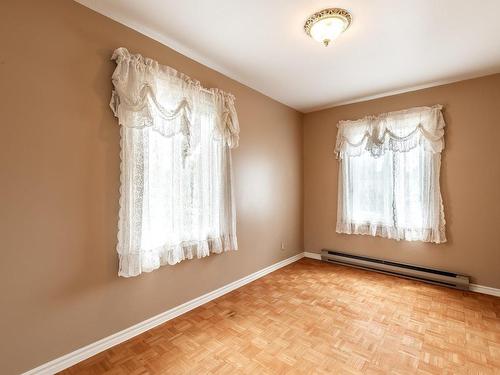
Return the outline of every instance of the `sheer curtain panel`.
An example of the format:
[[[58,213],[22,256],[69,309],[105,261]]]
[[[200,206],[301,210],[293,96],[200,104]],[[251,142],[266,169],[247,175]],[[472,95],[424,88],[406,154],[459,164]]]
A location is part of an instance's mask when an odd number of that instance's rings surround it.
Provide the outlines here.
[[[117,48],[112,57],[117,65],[112,78],[114,88],[110,105],[121,127],[121,176],[118,238],[119,276],[128,277],[151,271],[165,264],[175,264],[185,259],[198,258],[230,250],[237,250],[236,219],[232,180],[231,149],[238,147],[239,127],[232,95],[217,89],[203,89],[199,82],[153,60],[137,54],[131,54],[124,48]]]
[[[354,121],[341,121],[338,125],[338,131],[336,145],[336,156],[340,160],[338,194],[338,207],[336,231],[340,233],[373,235],[400,240],[415,240],[438,243],[446,242],[444,212],[440,188],[440,175],[441,153],[444,148],[444,129],[445,125],[440,104],[432,107],[420,107],[368,117]]]

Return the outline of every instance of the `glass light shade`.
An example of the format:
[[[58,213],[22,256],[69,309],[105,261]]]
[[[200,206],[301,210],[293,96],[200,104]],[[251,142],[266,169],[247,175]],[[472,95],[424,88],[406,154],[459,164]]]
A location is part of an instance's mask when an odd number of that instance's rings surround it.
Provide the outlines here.
[[[304,25],[304,30],[310,37],[326,46],[327,46],[344,32],[351,24],[352,18],[351,14],[347,10],[340,8],[327,8],[313,14],[307,19]]]
[[[310,34],[313,39],[324,44],[326,46],[340,36],[341,33],[345,31],[349,24],[345,18],[334,16],[324,18],[317,21],[313,24],[310,30]]]

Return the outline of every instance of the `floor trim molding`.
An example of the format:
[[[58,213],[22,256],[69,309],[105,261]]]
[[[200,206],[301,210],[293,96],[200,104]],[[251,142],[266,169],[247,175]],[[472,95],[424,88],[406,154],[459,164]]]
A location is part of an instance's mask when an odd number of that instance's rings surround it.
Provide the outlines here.
[[[146,331],[164,323],[200,306],[234,290],[298,260],[304,257],[312,259],[320,260],[321,256],[319,253],[303,252],[269,266],[224,286],[164,312],[153,317],[79,349],[44,364],[26,372],[21,375],[51,375],[74,365],[101,352],[136,336]],[[470,284],[471,291],[500,297],[500,289],[474,284]]]
[[[312,259],[321,260],[321,254],[317,253],[309,252],[304,252],[304,257]]]
[[[469,287],[470,291],[476,292],[484,294],[500,297],[500,289],[485,286],[476,284],[470,284]]]
[[[469,286],[469,290],[473,292],[495,296],[500,297],[500,289],[485,286],[476,284],[470,284]],[[304,257],[308,258],[313,259],[321,260],[321,254],[317,253],[308,252],[304,252]]]
[[[74,365],[101,352],[136,336],[146,331],[164,323],[219,297],[296,261],[304,257],[306,253],[300,253],[251,274],[224,286],[164,312],[153,317],[79,349],[44,364],[26,372],[21,375],[51,375]]]

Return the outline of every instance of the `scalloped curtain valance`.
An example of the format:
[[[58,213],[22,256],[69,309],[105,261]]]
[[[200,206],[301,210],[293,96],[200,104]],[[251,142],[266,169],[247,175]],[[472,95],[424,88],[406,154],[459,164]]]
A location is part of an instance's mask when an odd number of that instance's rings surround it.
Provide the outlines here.
[[[440,153],[444,147],[444,131],[445,123],[441,112],[442,106],[437,105],[432,107],[418,107],[406,110],[382,114],[375,116],[368,116],[362,119],[353,121],[340,121],[338,125],[338,131],[335,151],[338,158],[342,159],[346,156],[357,156],[364,152],[368,152],[374,157],[378,157],[388,150],[398,152],[408,151],[420,145],[433,153]]]
[[[174,264],[184,260],[230,250],[237,250],[236,219],[232,182],[231,149],[238,146],[239,136],[239,126],[233,96],[218,89],[203,89],[199,82],[169,67],[137,54],[131,54],[124,48],[117,48],[111,57],[117,65],[112,77],[113,89],[110,105],[121,126],[121,175],[119,228],[118,233],[119,275],[127,277],[154,270],[164,264]]]
[[[216,116],[217,125],[214,131],[214,136],[224,139],[230,148],[238,147],[239,133],[239,125],[234,103],[234,96],[216,88],[208,89],[202,88],[200,82],[192,79],[170,67],[161,65],[157,61],[144,57],[139,54],[130,54],[126,48],[118,48],[113,52],[112,59],[116,61],[117,65],[112,77],[114,88],[110,105],[121,126],[129,128],[137,128],[150,127],[165,136],[172,136],[181,132],[189,138],[189,130],[193,122],[196,122],[201,114],[211,112]]]
[[[337,233],[356,234],[364,234],[402,240],[415,240],[439,243],[446,242],[444,212],[440,189],[441,152],[444,148],[444,131],[445,123],[441,112],[442,106],[437,105],[432,107],[420,107],[368,117],[359,120],[339,122],[335,151],[340,163],[339,178],[337,225],[336,229]]]

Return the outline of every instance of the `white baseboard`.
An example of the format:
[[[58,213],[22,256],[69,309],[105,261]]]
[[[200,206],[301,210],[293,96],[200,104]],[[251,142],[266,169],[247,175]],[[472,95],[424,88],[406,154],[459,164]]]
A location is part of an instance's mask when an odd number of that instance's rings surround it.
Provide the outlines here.
[[[500,289],[480,285],[476,284],[470,284],[469,286],[469,290],[471,291],[494,296],[500,297]],[[308,252],[304,252],[304,257],[314,259],[321,260],[321,254],[317,253]]]
[[[494,296],[500,297],[500,289],[484,286],[476,284],[471,284],[470,283],[469,288],[471,291]]]
[[[322,259],[319,253],[303,252],[274,264],[215,290],[185,303],[121,331],[49,362],[24,373],[23,375],[51,375],[63,370],[114,346],[132,338],[144,332],[168,321],[191,310],[215,299],[240,287],[294,262],[304,257],[318,260]],[[500,297],[500,289],[474,284],[470,284],[470,290],[472,291]]]
[[[321,254],[317,253],[308,252],[304,252],[304,257],[312,259],[321,260]]]
[[[42,365],[26,372],[21,375],[51,375],[63,370],[114,346],[132,338],[148,330],[153,328],[219,297],[253,281],[294,262],[304,257],[304,253],[300,253],[296,255],[274,264],[208,293],[194,299],[137,324],[63,356]]]

